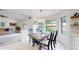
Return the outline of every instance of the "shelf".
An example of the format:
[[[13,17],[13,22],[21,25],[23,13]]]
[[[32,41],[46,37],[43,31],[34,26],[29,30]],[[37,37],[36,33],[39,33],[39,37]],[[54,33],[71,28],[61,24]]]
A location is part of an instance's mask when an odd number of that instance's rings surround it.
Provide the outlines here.
[[[79,27],[79,25],[70,25],[73,27]]]
[[[79,16],[71,16],[72,19],[77,18],[79,18]]]

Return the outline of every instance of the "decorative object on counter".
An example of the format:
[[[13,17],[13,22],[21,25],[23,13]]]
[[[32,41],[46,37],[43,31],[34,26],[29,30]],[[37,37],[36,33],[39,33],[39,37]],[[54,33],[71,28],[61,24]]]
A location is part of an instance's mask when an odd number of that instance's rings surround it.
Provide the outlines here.
[[[77,12],[73,15],[75,16],[79,16],[79,13]]]
[[[72,18],[79,18],[79,13],[77,12],[72,16],[70,17]]]
[[[9,31],[9,28],[6,28],[5,31]]]
[[[16,23],[10,23],[10,26],[16,26]]]
[[[20,33],[21,32],[21,28],[16,26],[15,30],[17,31],[14,32]]]
[[[10,28],[0,28],[0,35],[3,35],[13,33]]]

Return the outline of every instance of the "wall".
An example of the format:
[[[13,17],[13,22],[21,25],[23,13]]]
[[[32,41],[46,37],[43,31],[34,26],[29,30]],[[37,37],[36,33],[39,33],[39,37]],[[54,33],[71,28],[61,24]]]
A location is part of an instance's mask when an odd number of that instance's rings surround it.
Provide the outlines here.
[[[28,28],[32,28],[33,26],[33,19],[25,19],[27,20],[20,21],[18,22],[21,28],[24,29],[24,25],[25,26]]]

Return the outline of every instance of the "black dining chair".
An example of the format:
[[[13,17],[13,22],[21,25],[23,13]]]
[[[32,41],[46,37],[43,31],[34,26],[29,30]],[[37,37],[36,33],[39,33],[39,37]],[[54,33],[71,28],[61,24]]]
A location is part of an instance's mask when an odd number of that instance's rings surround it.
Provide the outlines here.
[[[59,31],[56,31],[53,39],[53,45],[55,49],[57,42],[56,44],[57,38],[56,40],[58,32]]]
[[[50,46],[52,51],[53,49],[52,43],[53,45],[52,41],[53,43],[53,39],[54,33],[51,32],[49,38],[47,37],[45,38],[47,39],[40,42],[39,50],[40,50],[44,47],[45,48],[46,47],[48,51],[50,48]]]

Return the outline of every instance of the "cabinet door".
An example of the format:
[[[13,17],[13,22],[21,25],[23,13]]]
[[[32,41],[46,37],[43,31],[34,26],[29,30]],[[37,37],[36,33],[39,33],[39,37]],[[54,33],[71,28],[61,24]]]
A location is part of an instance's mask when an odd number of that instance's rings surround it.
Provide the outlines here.
[[[74,41],[75,39],[75,49],[78,49],[79,51],[79,37],[75,37]]]

